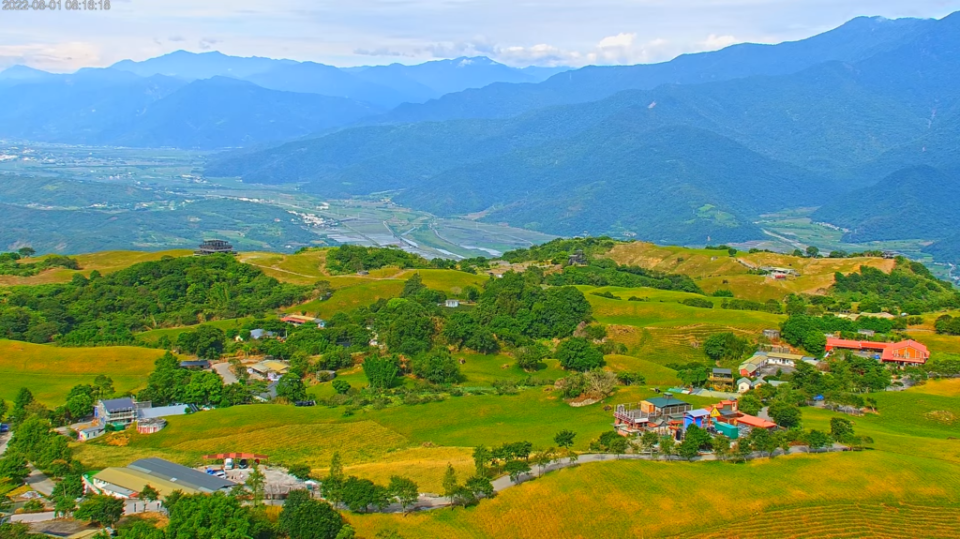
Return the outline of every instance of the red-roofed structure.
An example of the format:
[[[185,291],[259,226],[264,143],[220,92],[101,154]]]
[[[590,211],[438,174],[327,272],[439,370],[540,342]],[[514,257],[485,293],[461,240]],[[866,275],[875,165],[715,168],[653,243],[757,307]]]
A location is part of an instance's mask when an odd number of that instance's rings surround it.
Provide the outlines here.
[[[860,351],[871,351],[880,353],[880,360],[887,363],[908,364],[925,364],[930,355],[928,348],[924,345],[913,340],[909,340],[896,343],[848,340],[835,338],[827,338],[826,351],[829,352],[836,349],[842,349]]]
[[[775,429],[777,425],[775,423],[758,417],[745,414],[741,414],[732,422],[737,425],[745,425],[752,428],[760,428],[770,430]]]

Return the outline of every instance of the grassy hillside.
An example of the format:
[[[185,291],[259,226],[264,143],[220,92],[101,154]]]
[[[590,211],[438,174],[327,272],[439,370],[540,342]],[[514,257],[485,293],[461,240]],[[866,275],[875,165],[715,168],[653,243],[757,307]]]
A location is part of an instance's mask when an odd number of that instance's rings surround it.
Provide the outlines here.
[[[182,249],[150,252],[144,251],[108,251],[70,256],[78,260],[81,270],[77,271],[61,268],[51,269],[31,277],[0,276],[0,285],[4,286],[25,285],[34,285],[69,282],[76,273],[88,276],[94,269],[102,274],[111,273],[128,267],[141,262],[154,261],[159,260],[165,256],[179,257],[192,255],[194,251]],[[21,259],[23,263],[37,262],[45,257],[38,257],[30,259]]]
[[[893,269],[896,261],[877,258],[812,259],[773,253],[740,253],[731,258],[726,251],[665,246],[641,242],[616,245],[607,256],[620,264],[634,265],[666,272],[683,274],[691,276],[705,292],[711,293],[717,290],[731,290],[739,298],[761,301],[772,299],[781,300],[787,295],[793,293],[815,294],[823,292],[834,284],[834,273],[839,272],[846,274],[857,272],[861,266],[875,267],[889,273]],[[739,259],[753,266],[774,266],[794,269],[800,273],[800,277],[777,280],[762,275],[751,275],[749,267],[736,261]]]
[[[111,377],[118,393],[137,389],[145,384],[147,376],[153,369],[153,362],[162,355],[163,351],[131,347],[65,348],[14,341],[0,340],[0,377],[9,382],[0,386],[0,398],[12,400],[21,387],[28,387],[38,400],[49,405],[61,405],[71,387],[80,384],[90,384],[98,374]]]

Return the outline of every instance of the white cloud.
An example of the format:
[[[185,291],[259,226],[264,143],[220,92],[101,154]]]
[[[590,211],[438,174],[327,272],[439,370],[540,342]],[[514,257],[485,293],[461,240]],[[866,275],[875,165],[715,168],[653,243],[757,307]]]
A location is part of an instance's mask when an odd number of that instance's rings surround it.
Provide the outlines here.
[[[702,46],[704,51],[717,50],[727,47],[734,44],[742,42],[742,41],[731,35],[722,35],[710,34],[707,39],[698,44]]]
[[[52,44],[37,43],[18,45],[0,45],[0,69],[19,64],[28,65],[35,68],[56,72],[72,71],[81,66],[99,65],[101,61],[101,50],[98,45],[87,42],[65,42]]]

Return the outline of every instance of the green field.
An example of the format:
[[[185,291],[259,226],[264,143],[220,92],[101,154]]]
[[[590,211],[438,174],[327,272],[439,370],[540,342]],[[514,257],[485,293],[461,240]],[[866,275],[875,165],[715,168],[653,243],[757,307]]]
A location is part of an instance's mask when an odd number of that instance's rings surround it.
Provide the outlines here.
[[[144,385],[156,359],[162,355],[163,351],[131,347],[63,348],[45,345],[37,345],[16,341],[0,340],[0,378],[7,380],[11,383],[0,386],[0,398],[12,401],[20,387],[26,387],[32,391],[36,399],[46,404],[54,406],[62,404],[69,390],[75,385],[92,383],[96,376],[102,374],[113,378],[116,391],[120,393],[138,389]]]

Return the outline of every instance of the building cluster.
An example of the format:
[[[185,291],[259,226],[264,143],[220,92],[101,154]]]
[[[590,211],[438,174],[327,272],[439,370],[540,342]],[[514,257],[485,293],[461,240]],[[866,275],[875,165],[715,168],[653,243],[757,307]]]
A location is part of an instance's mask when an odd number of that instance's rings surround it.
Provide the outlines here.
[[[138,402],[132,398],[125,398],[100,400],[94,409],[94,422],[78,429],[78,440],[82,442],[96,438],[110,431],[124,430],[135,423],[137,432],[141,434],[152,434],[158,432],[167,426],[166,417],[185,415],[197,411],[195,405],[180,404],[158,407],[153,407],[150,401]]]
[[[158,491],[161,497],[165,497],[178,490],[185,494],[211,494],[217,492],[228,492],[236,484],[214,474],[206,473],[158,458],[146,458],[134,462],[123,468],[115,467],[107,468],[94,474],[84,474],[83,479],[85,489],[89,492],[124,499],[137,499],[144,487],[149,486]]]
[[[201,243],[195,253],[195,255],[202,256],[216,254],[229,254],[231,255],[236,254],[233,247],[229,242],[222,240],[218,240],[206,240]]]
[[[912,366],[925,364],[930,358],[929,349],[924,345],[912,340],[908,340],[895,343],[851,340],[827,337],[826,350],[828,356],[837,350],[848,350],[862,357],[866,357],[878,360],[882,362],[899,366]]]
[[[670,436],[677,440],[682,440],[687,430],[692,424],[714,435],[723,435],[731,439],[736,439],[755,428],[771,430],[776,428],[776,424],[770,421],[740,412],[736,400],[723,400],[716,404],[695,409],[691,404],[675,398],[668,393],[661,397],[650,398],[637,404],[622,404],[617,406],[614,413],[614,427],[621,435],[630,437],[652,432],[660,436]]]

